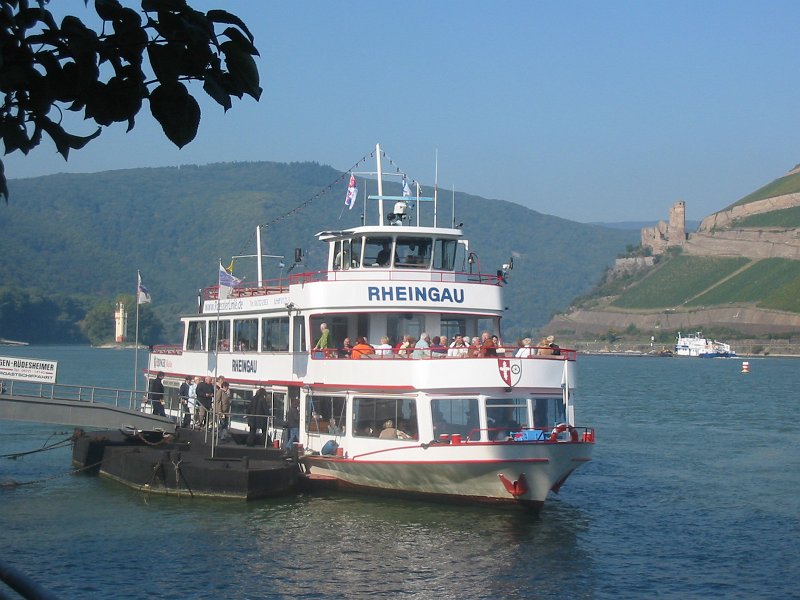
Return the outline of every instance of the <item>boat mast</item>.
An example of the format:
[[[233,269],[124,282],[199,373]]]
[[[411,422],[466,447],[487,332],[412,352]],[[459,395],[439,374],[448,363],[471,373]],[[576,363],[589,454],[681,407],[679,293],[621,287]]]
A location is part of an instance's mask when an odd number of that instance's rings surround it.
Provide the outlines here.
[[[383,194],[382,171],[381,151],[379,142],[376,146],[377,172],[378,193],[379,201],[379,220],[378,224],[382,225],[384,221],[383,201],[382,198]]]
[[[262,256],[261,233],[260,224],[256,226],[256,243],[257,247],[256,251],[257,259],[257,271],[258,285],[260,288],[263,284]]]
[[[434,190],[433,213],[433,226],[437,228],[437,210],[438,202],[437,204],[438,194],[438,147],[435,154],[435,183]]]

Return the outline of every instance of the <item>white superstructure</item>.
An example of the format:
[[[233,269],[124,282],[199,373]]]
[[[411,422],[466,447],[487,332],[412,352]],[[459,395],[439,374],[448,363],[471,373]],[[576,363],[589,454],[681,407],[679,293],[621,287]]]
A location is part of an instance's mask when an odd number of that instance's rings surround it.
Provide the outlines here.
[[[683,335],[679,332],[675,349],[677,356],[685,356],[707,358],[721,358],[735,357],[736,353],[731,348],[729,344],[706,338],[699,332],[691,334]]]
[[[234,393],[233,420],[241,422],[256,389],[265,388],[271,408],[270,434],[279,439],[286,434],[286,418],[292,402],[299,401],[303,462],[312,476],[335,478],[340,484],[360,489],[474,501],[511,502],[540,507],[550,490],[557,490],[572,471],[591,458],[595,431],[575,426],[573,399],[576,354],[574,350],[526,349],[519,358],[515,344],[455,351],[449,346],[457,334],[480,338],[484,331],[500,336],[505,279],[511,264],[491,275],[474,271],[477,257],[458,228],[412,225],[411,210],[422,198],[384,196],[378,189],[378,224],[318,233],[317,239],[328,246],[327,268],[236,287],[230,297],[219,301],[217,285],[203,290],[198,314],[183,317],[184,335],[181,347],[156,347],[150,355],[148,374],[164,371],[167,395],[172,397],[185,375],[224,375]],[[405,335],[418,341],[425,332],[430,340],[446,335],[446,347],[401,347]],[[329,347],[315,350],[324,322],[329,330]],[[354,346],[363,337],[373,348],[344,349],[346,339]],[[377,347],[386,336],[392,349]]]

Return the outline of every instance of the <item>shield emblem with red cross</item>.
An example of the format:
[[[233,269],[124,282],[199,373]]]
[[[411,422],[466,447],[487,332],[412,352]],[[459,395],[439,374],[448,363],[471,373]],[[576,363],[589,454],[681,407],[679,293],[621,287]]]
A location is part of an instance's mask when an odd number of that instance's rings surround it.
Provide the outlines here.
[[[519,359],[498,358],[498,371],[503,382],[509,387],[513,387],[521,380],[521,365]]]

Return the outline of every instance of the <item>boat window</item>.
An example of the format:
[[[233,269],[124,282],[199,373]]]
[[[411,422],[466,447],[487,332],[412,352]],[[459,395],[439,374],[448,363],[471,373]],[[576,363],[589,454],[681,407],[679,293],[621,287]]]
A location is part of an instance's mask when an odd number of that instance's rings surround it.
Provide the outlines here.
[[[231,387],[230,390],[231,403],[230,412],[232,421],[240,423],[246,422],[245,417],[247,414],[250,403],[254,394],[252,390],[242,390]]]
[[[439,270],[454,271],[455,267],[456,252],[458,247],[458,240],[449,240],[437,239],[434,243],[434,257],[433,268]]]
[[[392,262],[392,239],[388,237],[367,237],[364,246],[364,259],[363,263],[365,267],[371,267],[388,268]]]
[[[416,399],[356,397],[354,401],[354,409],[353,420],[355,436],[388,439],[419,439],[416,405]]]
[[[420,314],[410,313],[402,313],[400,314],[391,314],[387,315],[387,334],[390,339],[390,343],[395,344],[400,343],[405,335],[411,335],[415,341],[419,339],[420,334],[424,331],[424,316]]]
[[[258,319],[246,319],[244,320],[234,320],[234,348],[239,351],[255,351],[258,347]]]
[[[446,335],[449,340],[453,340],[457,334],[466,335],[466,320],[463,318],[448,318],[442,317],[440,323],[440,332],[442,335]]]
[[[528,426],[528,403],[526,398],[505,398],[501,399],[487,399],[486,404],[487,423],[489,438],[493,440],[504,440],[510,437],[512,433]]]
[[[346,398],[342,396],[313,395],[308,397],[308,409],[306,413],[306,431],[313,433],[319,433],[335,435],[344,435]]]
[[[349,269],[351,265],[350,252],[350,240],[342,240],[335,242],[334,249],[333,270],[344,270]]]
[[[276,417],[283,420],[284,415],[284,411],[286,392],[276,392],[272,392],[271,405],[271,415]]]
[[[562,396],[550,398],[537,398],[534,402],[534,427],[539,428],[549,428],[561,423],[566,422],[566,413]]]
[[[205,350],[205,344],[206,332],[205,321],[189,321],[186,348],[188,350],[194,350],[201,351]]]
[[[229,320],[218,320],[220,321],[209,322],[210,335],[209,344],[209,348],[215,348],[220,351],[230,351],[230,326],[231,324]]]
[[[434,439],[438,439],[440,435],[456,433],[474,440],[480,439],[479,407],[477,398],[472,399],[449,398],[445,399],[436,399],[431,402],[432,418],[434,433]]]
[[[350,248],[351,264],[352,268],[358,268],[361,264],[360,260],[361,256],[362,238],[356,238],[350,241]]]
[[[499,319],[496,317],[491,317],[489,318],[479,318],[477,321],[477,335],[481,335],[484,331],[488,331],[492,335],[499,335],[500,330],[499,325]]]
[[[262,323],[262,336],[261,351],[289,351],[289,317],[282,317],[280,318],[274,318],[264,319]]]
[[[430,266],[431,256],[432,240],[428,238],[420,238],[398,237],[396,247],[396,261],[395,266],[399,268],[427,268]]]

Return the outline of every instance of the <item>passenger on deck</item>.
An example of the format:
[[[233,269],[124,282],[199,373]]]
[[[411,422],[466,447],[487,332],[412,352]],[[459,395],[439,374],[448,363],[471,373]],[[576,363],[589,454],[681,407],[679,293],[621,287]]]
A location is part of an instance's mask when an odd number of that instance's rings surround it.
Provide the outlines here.
[[[412,354],[412,358],[419,359],[426,358],[430,358],[431,356],[429,336],[427,332],[422,332],[420,335],[420,339],[416,343]]]
[[[314,358],[326,358],[328,355],[328,349],[331,348],[330,332],[327,323],[322,322],[320,326],[321,335],[314,347]]]
[[[521,341],[521,347],[519,347],[514,357],[521,358],[525,358],[533,356],[534,352],[532,345],[532,340],[529,336]]]
[[[404,335],[402,341],[398,345],[396,349],[396,355],[401,358],[410,358],[411,352],[414,346],[415,341],[411,335]]]
[[[434,336],[432,340],[431,349],[431,356],[435,358],[441,358],[447,355],[447,340],[446,336]]]
[[[497,357],[497,352],[496,345],[493,339],[490,335],[488,331],[484,331],[481,337],[480,350],[480,357]]]
[[[554,336],[551,335],[541,339],[539,343],[539,347],[537,351],[537,355],[553,355],[553,350],[549,345],[554,342]]]
[[[359,337],[356,346],[353,347],[351,354],[351,358],[354,359],[371,358],[374,353],[374,348],[370,345],[365,337]]]
[[[468,350],[467,344],[465,342],[463,334],[456,334],[455,339],[450,346],[447,355],[449,357],[461,358],[467,356]]]
[[[411,436],[404,432],[400,430],[395,428],[392,420],[388,420],[383,424],[383,428],[379,436],[380,439],[411,439]]]
[[[350,338],[346,337],[343,341],[342,346],[338,351],[339,358],[350,358],[353,348]]]
[[[389,338],[386,336],[382,336],[379,344],[374,347],[375,351],[375,358],[392,358],[393,354],[393,349],[389,342]]]

